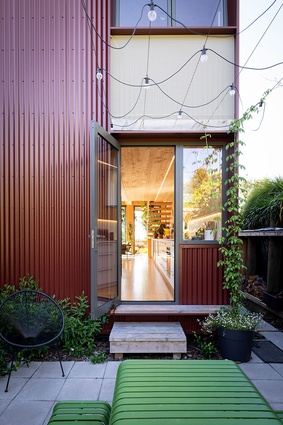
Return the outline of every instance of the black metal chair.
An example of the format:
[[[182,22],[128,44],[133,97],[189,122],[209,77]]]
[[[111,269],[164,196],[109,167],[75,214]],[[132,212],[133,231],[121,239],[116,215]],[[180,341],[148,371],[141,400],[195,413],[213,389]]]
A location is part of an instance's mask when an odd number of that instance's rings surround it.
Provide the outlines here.
[[[5,391],[7,393],[11,374],[17,351],[24,349],[31,349],[54,344],[64,330],[64,315],[62,310],[56,301],[46,294],[36,290],[20,290],[8,296],[0,305],[0,337],[8,344],[12,346],[13,354],[6,387]],[[59,356],[60,365],[63,377],[65,376],[61,360]]]

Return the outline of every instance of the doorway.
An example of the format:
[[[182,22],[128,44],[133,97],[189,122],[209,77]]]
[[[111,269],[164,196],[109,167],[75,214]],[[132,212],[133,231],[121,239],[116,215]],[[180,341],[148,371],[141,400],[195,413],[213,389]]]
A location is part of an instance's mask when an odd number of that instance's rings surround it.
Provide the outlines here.
[[[135,301],[139,302],[148,301],[174,301],[175,286],[174,281],[174,182],[175,153],[174,147],[170,146],[121,146],[121,196],[122,238],[121,301]]]

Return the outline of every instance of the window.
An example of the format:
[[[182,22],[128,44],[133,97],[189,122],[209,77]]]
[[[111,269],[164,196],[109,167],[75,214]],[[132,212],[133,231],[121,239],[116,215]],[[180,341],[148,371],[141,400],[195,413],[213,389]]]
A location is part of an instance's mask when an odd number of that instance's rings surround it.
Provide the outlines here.
[[[221,236],[222,218],[222,147],[203,147],[197,146],[193,147],[184,147],[183,154],[183,239],[188,240],[216,240]]]
[[[155,9],[157,15],[156,20],[152,22],[152,27],[182,26],[181,24],[191,27],[196,26],[222,26],[226,24],[226,0],[159,0],[153,2],[157,5]],[[135,27],[141,17],[138,27],[146,27],[150,24],[147,16],[149,9],[149,1],[141,0],[115,0],[115,21],[114,26],[119,27]]]

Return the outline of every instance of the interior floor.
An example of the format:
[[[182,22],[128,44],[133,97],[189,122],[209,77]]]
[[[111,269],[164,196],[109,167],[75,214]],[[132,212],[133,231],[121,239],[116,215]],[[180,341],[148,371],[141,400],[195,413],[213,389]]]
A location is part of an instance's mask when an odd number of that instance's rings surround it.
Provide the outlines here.
[[[137,255],[122,256],[122,269],[121,292],[121,301],[174,301],[174,295],[173,290],[164,280],[161,275],[152,258],[148,258],[147,254],[135,254]]]

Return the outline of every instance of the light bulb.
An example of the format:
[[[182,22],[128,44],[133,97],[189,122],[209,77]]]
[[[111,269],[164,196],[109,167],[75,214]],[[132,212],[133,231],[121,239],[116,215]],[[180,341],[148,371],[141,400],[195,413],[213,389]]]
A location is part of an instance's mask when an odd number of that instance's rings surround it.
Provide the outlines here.
[[[182,112],[181,109],[178,113],[178,119],[180,119],[181,121],[182,117]]]
[[[148,13],[148,17],[149,21],[153,22],[154,21],[156,20],[157,15],[154,9],[154,5],[155,4],[151,3],[149,12]]]
[[[149,77],[146,76],[144,79],[144,88],[147,89],[150,87],[149,84]]]
[[[98,68],[97,70],[96,77],[98,80],[102,80],[103,77],[101,68]]]
[[[204,45],[202,50],[201,57],[201,62],[205,63],[206,61],[207,63],[208,57],[206,53],[207,50]]]
[[[234,84],[233,83],[230,87],[230,91],[229,92],[230,96],[234,96],[236,92]]]

